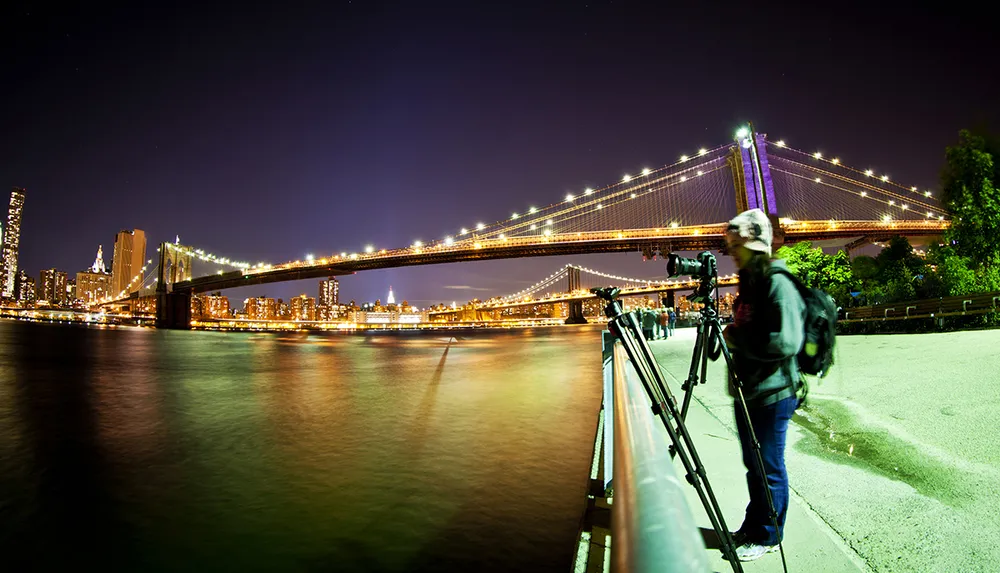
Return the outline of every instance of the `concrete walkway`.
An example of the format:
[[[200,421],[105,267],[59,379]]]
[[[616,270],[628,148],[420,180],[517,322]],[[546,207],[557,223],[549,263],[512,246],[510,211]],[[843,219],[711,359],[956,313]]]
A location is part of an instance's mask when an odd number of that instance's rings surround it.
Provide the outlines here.
[[[829,377],[812,383],[808,405],[797,412],[790,427],[786,455],[792,493],[785,540],[789,571],[1000,572],[1000,424],[1000,330],[909,335],[843,336],[838,339],[837,361]],[[710,362],[707,384],[696,387],[688,423],[731,530],[739,526],[747,498],[741,456],[735,432],[732,400],[724,388],[724,365]],[[651,344],[678,400],[680,383],[687,375],[694,335],[693,329],[683,329],[673,338]],[[781,571],[780,557],[774,553],[746,566],[747,571]],[[692,487],[688,497],[694,514],[706,528],[710,525]],[[719,556],[718,571],[730,570]]]
[[[709,383],[697,386],[687,417],[687,423],[710,483],[725,517],[727,525],[732,532],[741,524],[747,500],[745,473],[733,419],[732,401],[724,390],[721,378],[713,375],[710,368]],[[791,477],[793,489],[787,518],[784,545],[786,563],[790,572],[867,572],[872,570],[810,506],[808,502],[794,492],[794,473]],[[680,384],[687,376],[693,342],[693,330],[677,330],[677,336],[667,341],[653,341],[651,346],[671,385],[671,389],[679,404],[682,399]],[[688,487],[688,501],[696,521],[708,539],[714,535],[709,519],[693,487]],[[743,563],[744,571],[758,573],[782,572],[780,553],[773,553],[753,562]],[[732,571],[718,549],[709,549],[715,571]],[[790,427],[788,449],[800,437],[797,429]],[[675,460],[679,475],[683,476],[683,467]]]

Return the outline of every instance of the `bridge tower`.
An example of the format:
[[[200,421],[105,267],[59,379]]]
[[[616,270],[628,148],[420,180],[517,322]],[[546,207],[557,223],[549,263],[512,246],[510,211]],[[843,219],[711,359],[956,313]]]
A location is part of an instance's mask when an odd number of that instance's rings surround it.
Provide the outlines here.
[[[172,329],[190,329],[191,315],[191,292],[187,290],[174,290],[174,283],[190,279],[191,257],[180,253],[172,248],[169,243],[164,242],[159,245],[159,262],[157,270],[156,296],[157,306],[156,327]]]
[[[568,315],[564,324],[586,324],[587,322],[583,314],[583,300],[572,300],[568,302]],[[570,265],[567,268],[568,285],[567,294],[582,288],[581,284],[580,268]]]
[[[778,212],[772,180],[769,169],[764,135],[754,131],[751,125],[738,131],[736,139],[738,144],[732,151],[728,160],[733,172],[737,213],[750,209],[762,209],[768,216],[777,217]]]
[[[780,226],[778,206],[776,202],[773,182],[769,169],[765,138],[765,134],[756,133],[751,122],[746,128],[741,128],[736,135],[737,146],[733,148],[728,160],[733,174],[736,199],[736,210],[737,214],[750,209],[760,209],[767,215],[771,222],[774,237],[772,244],[775,251],[783,242],[784,233]]]

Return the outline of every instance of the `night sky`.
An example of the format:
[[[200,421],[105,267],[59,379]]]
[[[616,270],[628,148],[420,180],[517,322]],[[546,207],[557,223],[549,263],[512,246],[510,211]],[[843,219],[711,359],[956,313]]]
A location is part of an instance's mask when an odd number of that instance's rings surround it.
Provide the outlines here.
[[[744,120],[797,148],[837,154],[848,165],[874,168],[905,184],[935,190],[945,148],[963,127],[997,126],[1000,95],[993,20],[981,11],[958,12],[954,2],[933,13],[914,3],[893,10],[831,2],[786,9],[770,3],[657,3],[661,8],[637,2],[280,2],[268,8],[241,2],[209,7],[200,2],[149,2],[65,8],[58,3],[12,1],[0,7],[0,187],[5,205],[10,186],[26,187],[20,266],[36,277],[43,267],[77,271],[91,264],[98,244],[103,244],[109,267],[115,231],[136,227],[146,230],[152,259],[157,241],[174,239],[236,259],[275,262],[361,249],[367,244],[390,248],[441,237],[461,227],[501,219],[528,205],[558,202],[567,192],[618,181],[622,174],[674,162],[681,154],[725,143]],[[422,305],[515,292],[571,261],[631,276],[660,277],[664,267],[632,254],[485,262],[375,271],[342,278],[342,299],[375,300],[392,285],[398,297]],[[316,295],[315,280],[242,289],[226,294]]]

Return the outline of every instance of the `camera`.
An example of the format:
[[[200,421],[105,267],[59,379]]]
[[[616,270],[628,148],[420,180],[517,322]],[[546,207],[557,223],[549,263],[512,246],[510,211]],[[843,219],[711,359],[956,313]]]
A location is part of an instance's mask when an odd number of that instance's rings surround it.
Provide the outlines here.
[[[673,252],[669,254],[666,268],[668,277],[672,278],[680,276],[689,276],[698,278],[702,280],[709,280],[717,275],[717,261],[715,256],[709,251],[703,251],[696,256],[698,257],[691,259],[681,257]]]

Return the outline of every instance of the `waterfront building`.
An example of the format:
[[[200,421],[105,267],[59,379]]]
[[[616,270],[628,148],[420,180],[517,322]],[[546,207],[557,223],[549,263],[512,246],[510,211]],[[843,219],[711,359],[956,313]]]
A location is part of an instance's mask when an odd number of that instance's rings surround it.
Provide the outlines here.
[[[244,300],[246,318],[252,320],[274,320],[278,318],[277,314],[277,302],[275,299],[261,296]]]
[[[65,299],[67,291],[67,273],[63,271],[59,271],[53,268],[41,271],[38,291],[38,302],[44,301],[53,306],[60,306],[66,303]]]
[[[82,301],[84,305],[92,305],[111,296],[112,292],[112,274],[107,272],[103,257],[102,246],[99,246],[95,260],[91,267],[76,274],[76,298]]]
[[[18,275],[17,296],[17,300],[23,306],[33,306],[36,300],[36,285],[34,277],[28,275],[24,270],[20,270]]]
[[[305,294],[290,299],[290,305],[291,319],[295,321],[316,321],[316,299],[309,297]]]

